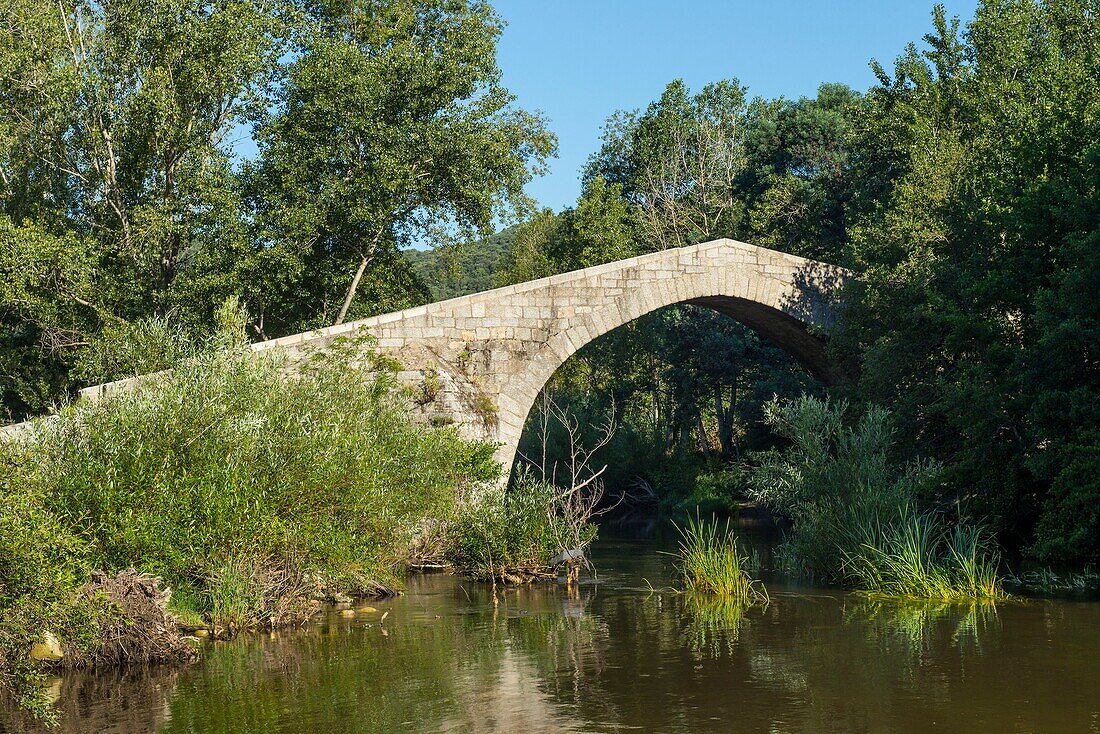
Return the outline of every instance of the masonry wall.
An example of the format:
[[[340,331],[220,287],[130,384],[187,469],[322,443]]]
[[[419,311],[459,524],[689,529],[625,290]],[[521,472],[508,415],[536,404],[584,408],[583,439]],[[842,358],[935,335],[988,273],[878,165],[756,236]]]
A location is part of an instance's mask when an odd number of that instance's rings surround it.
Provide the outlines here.
[[[526,417],[547,379],[573,353],[598,336],[658,308],[683,301],[710,307],[739,319],[791,353],[810,371],[828,384],[842,379],[825,358],[823,335],[835,318],[835,299],[848,274],[843,269],[731,240],[719,240],[690,247],[668,250],[254,345],[255,350],[283,349],[293,353],[327,346],[335,339],[369,334],[377,339],[377,349],[403,363],[402,380],[411,387],[416,411],[424,421],[457,424],[466,436],[502,443],[496,457],[510,469]]]

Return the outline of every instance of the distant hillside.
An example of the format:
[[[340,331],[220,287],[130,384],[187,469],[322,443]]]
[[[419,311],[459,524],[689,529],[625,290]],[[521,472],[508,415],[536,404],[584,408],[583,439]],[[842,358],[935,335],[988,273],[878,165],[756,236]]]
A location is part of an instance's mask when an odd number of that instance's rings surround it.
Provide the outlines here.
[[[484,239],[452,247],[433,250],[407,250],[405,254],[419,278],[430,288],[436,300],[442,300],[498,287],[497,274],[505,267],[510,248],[517,230],[514,225]]]

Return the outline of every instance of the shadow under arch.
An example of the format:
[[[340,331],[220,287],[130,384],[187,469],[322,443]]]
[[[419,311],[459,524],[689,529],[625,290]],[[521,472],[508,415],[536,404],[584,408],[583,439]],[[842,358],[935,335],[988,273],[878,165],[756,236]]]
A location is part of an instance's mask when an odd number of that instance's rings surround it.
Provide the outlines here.
[[[768,277],[763,273],[750,278],[740,274],[732,280],[709,276],[681,277],[665,291],[667,297],[655,298],[651,292],[629,294],[576,317],[567,328],[551,337],[533,360],[523,382],[527,388],[510,396],[520,407],[521,420],[500,425],[501,449],[498,454],[509,478],[514,468],[516,455],[527,419],[538,397],[555,372],[584,346],[628,323],[665,307],[683,304],[708,308],[746,326],[770,344],[783,350],[825,387],[847,383],[846,375],[830,360],[827,352],[828,330],[835,323],[837,297],[848,273],[841,268],[805,260],[789,280]]]

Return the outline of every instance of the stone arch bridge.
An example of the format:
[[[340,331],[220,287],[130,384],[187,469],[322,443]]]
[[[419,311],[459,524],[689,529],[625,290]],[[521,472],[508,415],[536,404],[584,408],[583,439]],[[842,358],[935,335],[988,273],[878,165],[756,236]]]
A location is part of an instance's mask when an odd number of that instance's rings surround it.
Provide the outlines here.
[[[740,321],[792,355],[813,375],[828,385],[843,379],[826,357],[823,339],[836,318],[836,298],[849,273],[842,268],[723,238],[694,246],[662,251],[256,344],[254,350],[283,349],[293,354],[324,347],[336,338],[370,334],[377,338],[377,349],[402,363],[401,379],[412,388],[416,411],[422,420],[457,424],[464,435],[500,443],[496,457],[510,471],[527,415],[549,377],[576,351],[599,336],[658,308],[683,302],[708,307]]]

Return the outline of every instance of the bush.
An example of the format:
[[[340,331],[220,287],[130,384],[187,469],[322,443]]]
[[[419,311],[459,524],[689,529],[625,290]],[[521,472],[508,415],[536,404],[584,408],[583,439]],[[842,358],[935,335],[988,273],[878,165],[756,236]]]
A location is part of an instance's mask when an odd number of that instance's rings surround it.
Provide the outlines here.
[[[1047,449],[1053,456],[1047,460],[1058,468],[1044,502],[1035,540],[1029,551],[1042,562],[1053,564],[1094,563],[1100,561],[1100,471],[1100,432],[1092,430],[1081,430],[1077,439],[1068,445]]]
[[[36,461],[7,466],[5,475],[22,497],[35,498],[46,518],[54,517],[73,538],[80,569],[116,570],[131,567],[161,576],[213,623],[270,620],[278,594],[257,591],[273,575],[314,574],[333,588],[355,591],[393,576],[421,518],[450,515],[459,486],[497,478],[491,446],[465,442],[454,429],[429,429],[409,423],[402,392],[385,362],[370,357],[362,364],[362,345],[349,343],[314,355],[291,372],[280,357],[227,350],[193,357],[167,375],[141,382],[134,390],[96,402],[79,402],[63,409],[57,420],[39,424],[26,450]],[[228,583],[233,570],[246,569],[256,584]],[[239,589],[246,614],[224,597],[226,589]],[[56,559],[27,566],[42,569],[67,568]],[[256,608],[256,596],[268,600]]]
[[[692,457],[671,458],[666,466],[653,475],[661,497],[661,509],[669,517],[683,517],[698,513],[707,514],[712,513],[725,514],[735,510],[739,502],[746,497],[746,476],[742,465]]]
[[[174,315],[150,317],[133,321],[108,321],[90,343],[79,351],[73,371],[73,376],[88,384],[99,384],[169,370],[206,352],[211,352],[243,347],[248,341],[245,329],[249,316],[237,297],[233,296],[227,299],[214,313],[216,328],[201,338],[196,338]]]
[[[792,519],[792,529],[782,551],[793,570],[834,581],[851,583],[864,590],[898,595],[940,598],[997,596],[1000,592],[996,572],[997,558],[981,527],[959,523],[952,534],[942,514],[919,514],[916,504],[926,488],[939,477],[939,466],[929,462],[898,463],[889,458],[894,438],[887,411],[870,405],[853,427],[846,426],[847,403],[804,397],[794,401],[769,403],[765,411],[766,422],[790,444],[784,450],[761,453],[751,479],[751,495]]]
[[[79,597],[78,586],[87,576],[88,569],[83,562],[83,545],[44,504],[40,493],[22,483],[19,478],[33,466],[32,455],[18,446],[0,439],[0,692],[14,695],[22,706],[44,717],[50,713],[39,686],[43,675],[28,659],[29,648],[47,631],[78,644],[94,635],[93,610]]]
[[[510,489],[499,485],[484,488],[463,505],[450,529],[450,545],[448,555],[455,564],[486,578],[508,578],[519,580],[549,574],[551,560],[563,551],[584,548],[595,538],[596,526],[569,515],[570,508],[562,504],[560,491],[548,483],[535,480],[529,473],[523,473]]]

